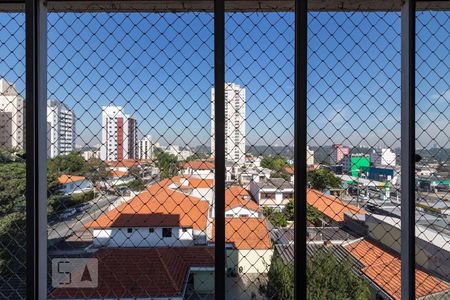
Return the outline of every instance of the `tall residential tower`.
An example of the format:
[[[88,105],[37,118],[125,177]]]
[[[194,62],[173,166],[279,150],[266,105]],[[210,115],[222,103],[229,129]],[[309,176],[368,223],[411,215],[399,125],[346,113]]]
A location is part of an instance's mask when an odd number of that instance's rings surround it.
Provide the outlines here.
[[[225,83],[225,118],[226,122],[225,129],[225,148],[226,160],[233,162],[240,165],[245,165],[245,153],[246,137],[245,128],[246,106],[245,89],[239,85],[234,83]],[[214,122],[215,116],[214,110],[215,96],[215,91],[213,87],[211,94],[211,115],[212,119],[211,124],[211,150],[213,156],[215,152]]]
[[[24,100],[18,92],[15,85],[5,80],[0,78],[0,148],[15,149],[24,149],[24,137],[25,133],[24,124]]]
[[[61,155],[66,155],[74,150],[75,142],[75,116],[74,112],[61,102],[57,100],[47,100],[47,121],[48,139],[47,146],[48,156],[51,158]]]
[[[100,157],[102,160],[113,161],[128,159],[137,159],[137,123],[135,118],[124,113],[122,107],[110,105],[110,106],[103,107],[102,118],[102,143],[100,151]]]

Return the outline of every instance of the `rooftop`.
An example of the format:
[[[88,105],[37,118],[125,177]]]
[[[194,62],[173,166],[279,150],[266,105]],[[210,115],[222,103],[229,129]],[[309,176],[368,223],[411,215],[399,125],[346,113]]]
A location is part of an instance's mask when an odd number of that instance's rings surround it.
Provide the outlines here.
[[[282,178],[264,178],[257,183],[260,189],[293,189],[294,187],[293,183],[290,182]]]
[[[60,175],[62,176],[58,177],[58,181],[60,184],[64,184],[81,181],[86,179],[87,178],[83,176],[67,175]]]
[[[165,179],[154,184],[138,195],[133,198],[129,201],[102,215],[92,222],[85,225],[88,228],[132,227],[146,227],[153,226],[155,227],[172,226],[176,223],[183,227],[188,227],[199,230],[205,230],[207,223],[207,215],[209,203],[196,198],[168,188],[173,181],[169,179]]]
[[[238,207],[244,207],[250,210],[255,211],[259,211],[259,205],[254,201],[252,196],[250,195],[249,191],[239,186],[231,186],[225,190],[225,197],[226,205],[225,209],[227,210],[232,209]]]
[[[366,211],[363,209],[347,203],[334,196],[328,195],[321,192],[310,188],[307,192],[307,203],[312,206],[316,208],[329,218],[336,222],[344,222],[344,213],[351,216],[353,215],[366,214]]]
[[[95,256],[98,260],[98,276],[99,282],[97,288],[67,288],[55,289],[49,294],[49,298],[90,298],[136,298],[169,297],[182,296],[184,289],[185,280],[190,268],[195,267],[201,267],[214,268],[214,248],[206,247],[174,247],[172,248],[107,248],[99,250]]]
[[[394,299],[401,299],[401,260],[395,255],[385,250],[371,242],[366,240],[363,240],[347,245],[346,248],[353,256],[361,262],[364,266],[360,271],[375,283]],[[416,297],[418,298],[437,293],[450,289],[450,285],[434,276],[416,268]]]
[[[187,162],[183,164],[182,168],[185,169],[203,170],[214,170],[215,167],[213,162],[207,161],[194,160],[194,161]]]

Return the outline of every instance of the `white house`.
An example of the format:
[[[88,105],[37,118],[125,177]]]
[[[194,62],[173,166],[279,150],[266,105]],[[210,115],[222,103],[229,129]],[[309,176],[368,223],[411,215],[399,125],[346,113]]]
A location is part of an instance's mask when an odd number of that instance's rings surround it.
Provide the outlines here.
[[[283,209],[288,202],[293,199],[294,193],[294,187],[293,183],[281,178],[267,178],[257,182],[253,180],[250,184],[250,192],[258,204],[262,207],[270,207],[279,209]]]
[[[85,192],[89,191],[93,189],[93,185],[91,181],[87,179],[83,176],[65,175],[61,175],[58,179],[58,181],[61,186],[61,191],[65,194],[63,195],[68,195]]]

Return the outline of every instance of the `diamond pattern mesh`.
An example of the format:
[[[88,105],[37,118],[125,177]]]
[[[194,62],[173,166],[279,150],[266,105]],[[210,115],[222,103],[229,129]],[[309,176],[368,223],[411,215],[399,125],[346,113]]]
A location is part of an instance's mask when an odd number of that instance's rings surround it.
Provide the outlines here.
[[[214,299],[215,189],[215,150],[214,17],[212,11],[166,12],[126,12],[112,9],[108,12],[48,12],[48,93],[47,110],[49,299],[154,298]],[[307,299],[401,299],[400,218],[400,142],[401,46],[400,13],[394,10],[375,12],[308,12],[307,153],[308,178],[307,203]],[[226,185],[225,193],[226,299],[294,299],[294,169],[294,57],[294,12],[258,10],[225,13],[225,131]],[[417,11],[416,51],[416,170],[416,297],[450,298],[449,241],[449,114],[450,20],[448,11]],[[0,12],[0,299],[23,299],[25,286],[25,168],[24,137],[25,51],[24,14]],[[73,269],[69,282],[55,284],[52,259],[92,258],[98,262],[98,269]],[[98,278],[98,286],[86,287],[93,277]]]
[[[25,238],[26,234],[25,225],[25,175],[24,144],[25,130],[24,126],[25,58],[25,17],[23,13],[2,13],[0,15],[0,299],[16,299],[24,297],[25,287],[25,275],[26,267],[25,262],[26,252]]]

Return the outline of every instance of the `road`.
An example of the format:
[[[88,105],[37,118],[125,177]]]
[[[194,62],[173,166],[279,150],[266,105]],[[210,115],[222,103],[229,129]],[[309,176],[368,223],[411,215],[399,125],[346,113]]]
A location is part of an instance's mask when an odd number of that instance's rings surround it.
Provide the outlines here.
[[[84,225],[92,221],[104,212],[106,212],[110,204],[117,200],[120,197],[113,195],[102,195],[88,202],[90,205],[88,209],[82,212],[78,212],[74,215],[67,219],[48,226],[48,245],[51,246],[61,241],[66,239],[72,235],[76,232],[82,231]]]

